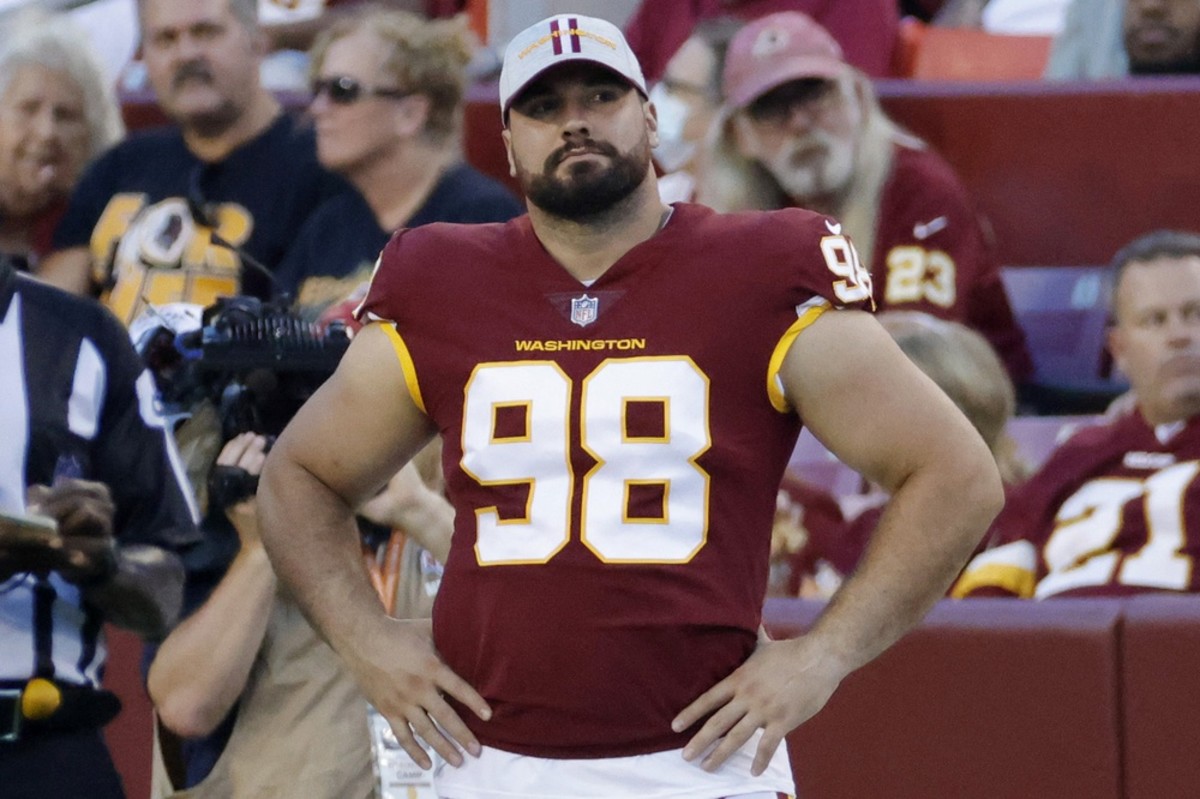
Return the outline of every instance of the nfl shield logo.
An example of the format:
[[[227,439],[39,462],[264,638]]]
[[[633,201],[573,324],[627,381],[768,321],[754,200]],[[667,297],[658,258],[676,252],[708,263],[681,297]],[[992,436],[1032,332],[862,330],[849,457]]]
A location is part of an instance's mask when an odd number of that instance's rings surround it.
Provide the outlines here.
[[[585,327],[597,320],[599,299],[590,297],[585,294],[580,297],[571,299],[571,311],[570,318],[572,322],[582,327]]]

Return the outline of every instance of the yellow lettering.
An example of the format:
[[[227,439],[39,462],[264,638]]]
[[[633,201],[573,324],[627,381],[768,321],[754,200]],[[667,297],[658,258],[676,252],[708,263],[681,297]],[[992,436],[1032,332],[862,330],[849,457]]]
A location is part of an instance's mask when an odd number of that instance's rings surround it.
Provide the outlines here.
[[[567,351],[603,351],[620,350],[625,351],[646,349],[646,338],[627,338],[621,339],[589,340],[585,339],[567,340],[514,340],[514,347],[517,352],[542,351],[548,352]]]

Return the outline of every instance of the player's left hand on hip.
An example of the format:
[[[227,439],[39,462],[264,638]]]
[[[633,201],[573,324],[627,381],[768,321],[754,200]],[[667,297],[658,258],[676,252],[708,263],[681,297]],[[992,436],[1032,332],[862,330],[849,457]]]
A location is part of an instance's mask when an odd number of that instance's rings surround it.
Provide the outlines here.
[[[825,704],[845,675],[845,670],[809,639],[800,638],[775,642],[764,642],[744,664],[689,705],[671,723],[675,731],[685,730],[707,716],[711,716],[683,749],[683,757],[690,762],[707,753],[701,764],[706,771],[714,771],[745,744],[758,729],[764,730],[753,760],[752,773],[757,776],[765,771],[774,753],[787,734],[817,713]]]

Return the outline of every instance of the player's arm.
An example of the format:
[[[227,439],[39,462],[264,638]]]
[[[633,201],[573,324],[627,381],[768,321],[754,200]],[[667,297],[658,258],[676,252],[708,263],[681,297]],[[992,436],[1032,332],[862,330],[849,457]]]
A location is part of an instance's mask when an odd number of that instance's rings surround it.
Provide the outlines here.
[[[991,453],[963,415],[903,354],[873,318],[857,310],[825,313],[796,338],[780,370],[787,397],[815,435],[845,462],[885,488],[892,496],[856,572],[844,583],[810,633],[800,638],[763,645],[745,664],[683,711],[672,725],[679,730],[713,714],[685,748],[684,756],[692,760],[720,741],[703,765],[714,769],[761,727],[764,731],[752,768],[760,774],[785,735],[819,711],[844,677],[881,653],[919,620],[948,587],[1003,503],[1001,484]]]
[[[370,325],[358,333],[335,373],[301,409],[273,447],[260,481],[258,497],[262,539],[277,575],[289,589],[309,620],[346,662],[367,697],[391,723],[401,743],[418,762],[429,767],[428,757],[413,739],[409,725],[450,762],[461,764],[461,754],[452,741],[474,753],[480,751],[478,742],[441,695],[450,694],[486,719],[491,711],[478,693],[448,668],[433,649],[426,623],[389,619],[365,574],[353,511],[394,475],[433,435],[432,424],[413,401],[391,340],[380,325]],[[445,730],[445,738],[433,724],[434,720]]]
[[[72,293],[83,296],[90,296],[94,294],[91,276],[91,255],[88,247],[80,246],[56,251],[41,261],[37,268],[37,276],[45,282]]]

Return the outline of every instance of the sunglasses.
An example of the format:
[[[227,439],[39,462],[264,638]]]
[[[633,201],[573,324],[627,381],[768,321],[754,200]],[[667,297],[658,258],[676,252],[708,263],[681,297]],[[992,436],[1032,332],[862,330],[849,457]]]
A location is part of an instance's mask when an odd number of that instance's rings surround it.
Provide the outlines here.
[[[320,78],[312,81],[310,88],[313,100],[317,99],[322,93],[327,93],[331,102],[341,105],[346,105],[354,103],[363,98],[369,96],[399,99],[409,96],[414,93],[398,89],[394,89],[365,86],[356,79],[348,76],[337,76],[326,78]]]

